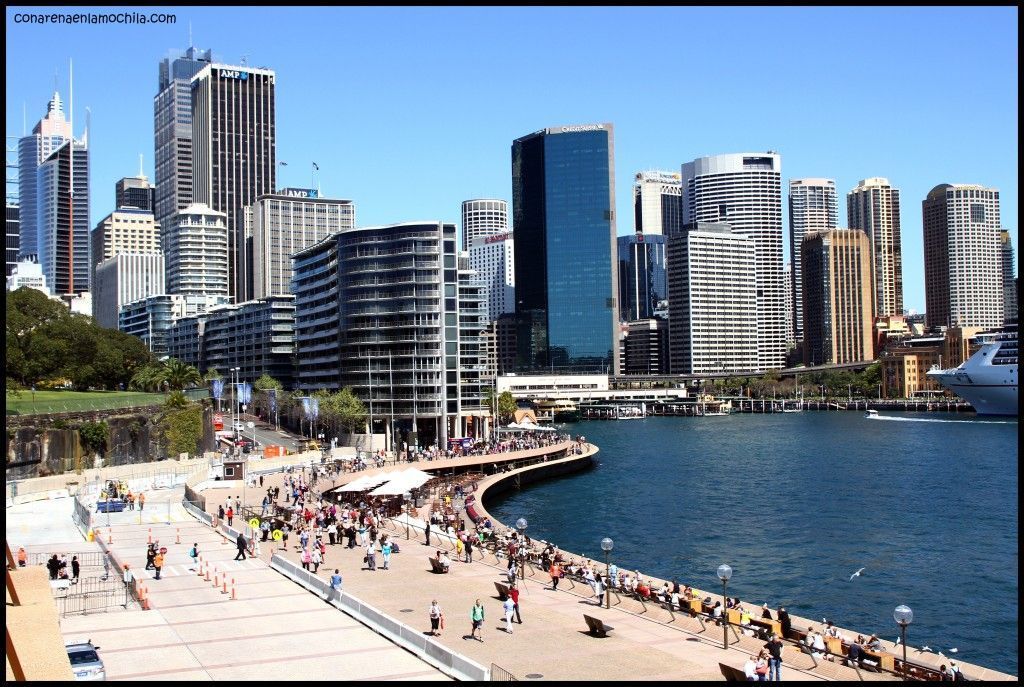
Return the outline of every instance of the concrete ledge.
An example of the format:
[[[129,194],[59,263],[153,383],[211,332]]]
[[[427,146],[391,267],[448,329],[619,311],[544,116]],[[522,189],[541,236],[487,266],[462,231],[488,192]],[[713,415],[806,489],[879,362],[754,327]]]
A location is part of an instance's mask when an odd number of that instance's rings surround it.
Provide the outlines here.
[[[60,630],[57,611],[51,590],[48,571],[42,566],[31,566],[10,572],[21,606],[13,606],[8,593],[5,621],[9,639],[13,644],[26,680],[31,681],[73,681],[74,677],[65,648],[65,643]],[[14,681],[9,655],[6,667],[6,681]]]

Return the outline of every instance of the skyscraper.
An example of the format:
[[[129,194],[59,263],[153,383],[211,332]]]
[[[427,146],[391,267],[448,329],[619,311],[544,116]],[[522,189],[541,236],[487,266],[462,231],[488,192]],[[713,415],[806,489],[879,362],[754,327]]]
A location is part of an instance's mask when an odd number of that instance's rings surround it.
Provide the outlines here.
[[[508,219],[508,205],[506,201],[498,199],[476,199],[463,201],[462,206],[462,251],[468,251],[474,239],[509,232]]]
[[[779,369],[785,366],[786,332],[784,297],[781,181],[781,157],[770,150],[766,153],[728,154],[699,158],[682,166],[683,201],[683,223],[728,223],[734,234],[753,237],[755,252],[756,319],[758,358],[756,371]]]
[[[254,276],[254,298],[261,299],[273,296],[290,294],[292,270],[291,255],[315,244],[333,234],[355,226],[355,209],[351,200],[321,198],[315,189],[286,188],[275,193],[260,196],[253,206],[252,241]]]
[[[201,52],[190,46],[183,54],[174,53],[160,62],[158,91],[154,99],[155,204],[154,213],[159,223],[166,228],[173,214],[193,204],[193,160],[191,86],[192,77],[213,61],[212,51]]]
[[[125,177],[116,182],[115,189],[115,207],[119,209],[124,208],[132,208],[152,213],[154,209],[154,195],[155,189],[145,176],[141,175],[137,177]]]
[[[518,323],[518,367],[529,370],[571,369],[615,372],[619,370],[618,273],[616,262],[616,224],[614,212],[614,165],[613,128],[611,123],[547,128],[515,140],[512,145],[513,224],[515,228],[516,312]]]
[[[18,147],[20,217],[20,239],[19,254],[21,258],[38,258],[37,198],[38,168],[51,154],[72,137],[71,123],[65,117],[59,93],[55,92],[48,105],[47,114],[33,127],[32,134],[19,139]]]
[[[753,371],[759,364],[757,331],[756,248],[754,237],[731,230],[725,223],[699,223],[684,226],[682,231],[668,238],[669,333],[670,371],[674,374],[697,374]]]
[[[939,184],[931,190],[922,204],[924,251],[926,315],[927,327],[999,327],[1003,321],[1003,282],[1000,243],[1000,210],[998,190],[977,185],[956,184]]]
[[[114,211],[98,223],[91,233],[91,248],[90,271],[94,277],[97,264],[122,253],[161,253],[161,226],[155,222],[153,214],[149,211],[132,208],[123,208]]]
[[[191,296],[228,296],[228,238],[225,214],[213,210],[203,204],[195,204],[176,213],[170,219],[171,225],[165,233],[169,235],[165,255],[167,293]]]
[[[488,301],[487,314],[487,321],[491,322],[498,319],[502,314],[515,312],[515,269],[514,250],[515,242],[511,232],[484,236],[478,236],[472,240],[468,252],[470,269],[476,271],[480,279],[485,283]]]
[[[238,303],[250,299],[254,291],[251,239],[246,236],[244,225],[244,208],[253,204],[258,197],[274,191],[276,171],[275,73],[269,69],[208,63],[192,79],[192,120],[194,200],[226,214],[229,245],[229,293]]]
[[[1010,233],[1003,228],[1000,233],[1002,272],[1004,303],[1004,322],[1016,321],[1018,316],[1018,297],[1016,285],[1015,256]]]
[[[792,330],[795,341],[803,340],[802,276],[800,254],[803,237],[810,231],[825,231],[836,228],[838,224],[835,180],[820,178],[790,179],[789,188],[790,251],[791,266],[789,287],[792,306]]]
[[[70,139],[47,157],[37,170],[37,213],[38,257],[47,281],[55,295],[78,294],[89,290],[91,274],[90,255],[89,182],[88,148],[86,142]]]
[[[617,237],[619,296],[619,315],[622,322],[654,318],[656,311],[662,313],[668,306],[668,292],[666,272],[666,243],[667,235],[639,233]]]
[[[670,235],[680,230],[682,223],[682,184],[679,172],[653,171],[645,171],[636,173],[633,190],[634,208],[634,232],[649,235]]]
[[[19,260],[20,232],[20,221],[19,214],[20,208],[18,203],[6,202],[5,207],[6,235],[6,276],[11,276]]]
[[[93,282],[93,317],[99,326],[112,329],[118,329],[120,308],[129,303],[152,296],[165,293],[165,274],[164,255],[159,252],[141,253],[119,252],[117,254],[96,264]]]
[[[834,229],[808,232],[804,237],[801,246],[801,260],[804,266],[803,306],[805,327],[804,332],[803,360],[806,365],[841,364],[871,360],[874,356],[871,304],[874,290],[871,242],[864,230],[850,229]]]
[[[875,286],[873,301],[873,316],[903,315],[903,290],[899,190],[891,186],[888,179],[876,177],[861,180],[856,188],[847,194],[848,226],[852,229],[860,229],[866,232],[872,243],[873,269]]]

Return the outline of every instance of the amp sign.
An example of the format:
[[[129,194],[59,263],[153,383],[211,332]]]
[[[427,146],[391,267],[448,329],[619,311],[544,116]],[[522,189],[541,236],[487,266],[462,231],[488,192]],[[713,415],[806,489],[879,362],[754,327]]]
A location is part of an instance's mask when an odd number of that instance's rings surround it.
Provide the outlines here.
[[[221,78],[235,79],[244,81],[248,79],[249,73],[240,70],[226,69],[220,69],[219,74]]]

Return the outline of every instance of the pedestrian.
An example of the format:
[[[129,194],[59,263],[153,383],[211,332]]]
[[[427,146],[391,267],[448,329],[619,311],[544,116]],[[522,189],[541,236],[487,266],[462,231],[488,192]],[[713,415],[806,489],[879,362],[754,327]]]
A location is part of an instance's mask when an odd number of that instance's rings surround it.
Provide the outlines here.
[[[322,555],[320,549],[316,547],[314,547],[311,553],[311,562],[313,566],[313,571],[315,575],[322,561]]]
[[[240,531],[236,540],[237,553],[234,560],[246,560],[246,541],[244,536]]]
[[[549,571],[550,576],[552,581],[552,590],[557,591],[557,586],[558,582],[561,577],[562,573],[560,565],[556,562],[553,562]]]
[[[262,535],[261,537],[261,541],[266,542],[268,539],[270,532],[270,524],[269,520],[262,520],[260,527]]]
[[[225,509],[223,505],[221,504],[222,505],[218,505],[218,520],[223,521],[225,518]]]
[[[375,548],[373,541],[366,544],[365,555],[365,560],[367,564],[367,570],[376,571]]]
[[[264,477],[261,473],[259,476],[259,485],[261,489],[263,487]]]
[[[104,571],[102,578],[101,578],[104,582],[108,580],[110,572],[110,564],[108,556],[104,555],[102,559]]]
[[[144,508],[145,500],[145,495],[143,491],[138,494],[138,501],[139,509],[141,512]]]
[[[307,549],[303,549],[300,555],[301,564],[304,570],[309,570],[309,567],[312,561],[312,557],[310,551]]]
[[[199,554],[197,542],[194,542],[193,545],[187,554],[191,557],[194,566],[188,569],[193,570],[198,566],[198,558]]]
[[[429,517],[426,522],[425,531],[425,544],[429,546],[430,544],[430,536],[431,522]]]
[[[465,546],[465,554],[467,563],[472,563],[473,540],[473,536],[466,537]]]
[[[164,555],[158,551],[157,552],[153,560],[153,564],[156,572],[155,575],[155,579],[160,579],[160,575],[164,562]]]
[[[330,581],[331,588],[335,593],[335,598],[340,598],[343,579],[339,569],[335,569]]]
[[[282,545],[281,550],[287,550],[287,544],[289,536],[290,527],[286,522],[281,529],[282,535]]]
[[[768,681],[781,681],[781,670],[783,643],[778,634],[773,634],[770,640],[764,647],[768,651],[769,657],[768,661],[769,667]]]
[[[512,627],[515,604],[510,594],[506,598],[502,604],[502,606],[506,623],[506,633],[511,635],[513,631]]]
[[[74,555],[71,562],[72,574],[72,583],[77,584],[79,580],[80,570],[80,563],[76,555]]]
[[[154,559],[157,553],[154,544],[150,543],[148,546],[146,554],[146,564],[145,569],[148,570],[153,569],[154,565]]]
[[[383,570],[389,570],[389,564],[392,551],[392,544],[388,539],[384,538],[381,542],[381,549],[383,560]]]
[[[27,553],[24,547],[19,547],[17,558],[19,567],[26,567],[27,563]]]
[[[441,620],[443,616],[443,614],[436,599],[431,601],[431,604],[428,613],[431,625],[430,636],[441,636],[441,632],[439,632]]]
[[[337,527],[333,519],[328,526],[327,531],[329,542],[332,546],[336,544]]]
[[[522,624],[520,613],[520,607],[519,603],[520,591],[516,584],[513,583],[509,589],[509,596],[513,601],[516,620],[519,624]]]
[[[232,525],[234,512],[233,507],[229,506],[226,512],[227,523],[230,528]]]
[[[475,605],[472,607],[471,612],[472,630],[471,637],[483,643],[482,628],[484,620],[484,609],[479,599],[476,599]]]
[[[51,558],[47,562],[46,566],[49,572],[49,576],[50,580],[58,580],[59,562],[57,554],[53,554]]]
[[[135,499],[133,494],[129,491],[125,496],[125,500],[127,503],[129,511],[134,511]]]

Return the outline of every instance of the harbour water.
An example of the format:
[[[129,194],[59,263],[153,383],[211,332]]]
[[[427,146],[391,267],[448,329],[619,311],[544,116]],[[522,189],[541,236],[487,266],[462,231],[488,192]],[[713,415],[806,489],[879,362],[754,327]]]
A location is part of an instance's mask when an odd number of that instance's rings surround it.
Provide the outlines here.
[[[896,605],[907,604],[915,614],[907,635],[910,647],[928,646],[949,656],[953,647],[960,659],[1017,675],[1018,664],[1018,422],[1012,419],[987,420],[953,413],[882,413],[882,419],[866,419],[861,412],[807,412],[803,413],[692,418],[654,417],[626,422],[583,422],[561,426],[572,435],[582,434],[601,448],[596,469],[504,494],[487,503],[489,511],[506,524],[526,516],[531,536],[553,542],[563,549],[603,561],[600,539],[614,539],[613,562],[641,573],[722,592],[714,570],[723,562],[735,570],[727,590],[747,601],[786,607],[793,615],[834,620],[838,625],[893,640],[900,634],[891,614]],[[852,572],[864,567],[862,575],[851,580]]]

